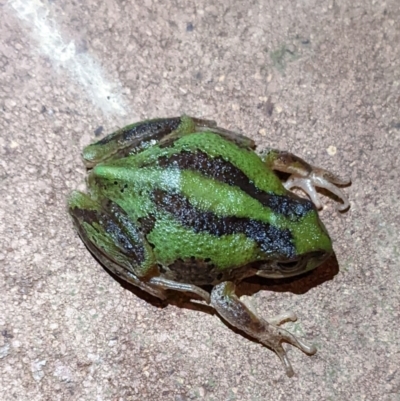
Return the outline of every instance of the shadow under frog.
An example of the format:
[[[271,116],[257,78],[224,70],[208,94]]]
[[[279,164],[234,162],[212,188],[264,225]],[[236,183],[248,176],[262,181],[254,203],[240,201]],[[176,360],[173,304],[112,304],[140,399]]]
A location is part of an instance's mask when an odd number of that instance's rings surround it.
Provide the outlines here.
[[[339,273],[339,266],[335,253],[328,260],[313,270],[303,274],[304,275],[280,279],[270,279],[254,276],[241,281],[236,287],[236,295],[239,297],[246,296],[250,297],[261,291],[287,292],[299,295],[307,293],[311,289],[333,279]],[[153,306],[163,309],[171,305],[186,309],[199,311],[213,315],[217,314],[215,310],[212,306],[194,301],[194,297],[181,292],[169,291],[167,299],[163,300],[153,296],[119,277],[103,266],[105,271],[124,288]],[[222,319],[226,325],[236,332],[253,341],[259,343],[254,339]],[[212,286],[203,286],[204,290],[211,292]],[[202,300],[199,296],[197,300]],[[102,263],[96,259],[100,264]]]

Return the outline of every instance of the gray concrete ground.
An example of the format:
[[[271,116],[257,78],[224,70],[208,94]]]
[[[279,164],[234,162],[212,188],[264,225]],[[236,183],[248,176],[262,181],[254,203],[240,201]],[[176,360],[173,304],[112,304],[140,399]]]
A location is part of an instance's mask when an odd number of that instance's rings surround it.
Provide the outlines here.
[[[400,1],[249,1],[135,1],[74,1],[0,0],[0,219],[0,277],[1,299],[0,328],[0,387],[2,400],[389,400],[400,400],[400,340],[399,191],[400,115]],[[290,150],[311,162],[352,178],[352,184],[346,191],[351,201],[351,210],[339,215],[332,200],[324,197],[326,205],[321,215],[334,241],[337,260],[316,271],[313,275],[286,283],[252,282],[241,291],[252,294],[253,304],[264,318],[291,309],[299,315],[299,321],[286,327],[317,345],[318,353],[311,358],[288,346],[296,377],[287,379],[277,357],[270,350],[231,330],[216,317],[182,301],[162,306],[114,280],[90,255],[73,230],[65,205],[67,195],[73,188],[83,188],[85,171],[79,155],[83,146],[125,124],[145,118],[185,114],[214,119],[222,126],[248,134],[262,147],[269,146]]]

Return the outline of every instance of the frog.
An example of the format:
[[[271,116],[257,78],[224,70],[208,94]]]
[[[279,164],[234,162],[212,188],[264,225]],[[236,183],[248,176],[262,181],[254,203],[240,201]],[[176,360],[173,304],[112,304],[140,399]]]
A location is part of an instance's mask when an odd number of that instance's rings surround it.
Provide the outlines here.
[[[87,180],[88,193],[73,190],[68,199],[68,209],[76,229],[87,248],[104,267],[120,278],[161,300],[167,300],[172,292],[181,292],[197,301],[207,303],[222,320],[274,351],[280,359],[288,376],[294,376],[294,371],[282,343],[287,343],[310,355],[316,353],[316,347],[301,339],[282,327],[283,323],[296,320],[297,316],[290,311],[269,319],[261,318],[250,304],[236,294],[236,287],[242,280],[254,276],[270,279],[288,278],[311,271],[324,262],[333,254],[332,241],[318,214],[322,204],[316,189],[321,188],[331,192],[339,202],[338,209],[344,211],[350,206],[342,187],[349,184],[349,180],[312,165],[292,153],[269,148],[257,153],[254,141],[242,134],[219,127],[215,121],[184,116],[179,117],[152,119],[129,125],[84,148],[82,157],[88,171]],[[299,196],[294,187],[306,193],[308,198]]]

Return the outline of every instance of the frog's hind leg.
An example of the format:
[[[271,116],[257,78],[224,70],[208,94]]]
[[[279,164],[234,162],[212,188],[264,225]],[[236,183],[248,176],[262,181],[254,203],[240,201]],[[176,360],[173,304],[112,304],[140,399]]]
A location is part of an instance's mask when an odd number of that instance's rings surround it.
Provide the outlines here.
[[[102,265],[116,275],[156,297],[162,299],[166,298],[163,288],[152,285],[146,281],[143,277],[157,270],[152,250],[143,236],[135,225],[118,205],[110,201],[106,201],[106,204],[100,203],[85,194],[78,191],[73,191],[68,200],[68,205],[75,227],[86,246]]]
[[[281,360],[284,366],[286,373],[290,378],[294,373],[286,353],[281,343],[286,342],[295,346],[304,352],[311,355],[315,353],[316,349],[313,345],[309,345],[298,339],[292,334],[278,325],[289,320],[296,320],[296,316],[290,313],[286,313],[268,321],[258,317],[239,299],[235,293],[235,285],[231,282],[223,282],[213,288],[211,295],[211,305],[215,308],[219,315],[233,326],[243,331],[263,344],[274,350]]]
[[[195,124],[196,132],[212,132],[218,134],[228,140],[235,143],[237,145],[242,148],[251,149],[255,149],[255,142],[251,139],[239,133],[222,128],[217,126],[216,122],[212,120],[198,119],[199,118],[190,117]]]
[[[148,120],[132,124],[124,127],[107,136],[99,141],[86,147],[83,152],[83,158],[87,168],[91,168],[101,162],[122,158],[128,155],[137,153],[156,143],[166,136],[174,132],[184,132],[189,131],[193,132],[194,128],[194,122],[190,123],[185,116],[168,118]]]
[[[137,287],[151,295],[164,301],[167,297],[164,289],[150,284],[147,282],[141,279],[131,271],[123,267],[109,259],[103,255],[97,252],[93,247],[92,243],[84,240],[84,234],[80,233],[81,238],[82,238],[89,249],[95,256],[98,261],[112,273],[118,277],[131,284]]]
[[[209,131],[219,134],[227,139],[236,143],[241,147],[254,148],[255,144],[252,140],[240,134],[236,133],[217,127],[215,121],[189,117],[184,115],[180,117],[165,118],[148,120],[132,124],[124,127],[107,136],[99,141],[88,146],[83,151],[83,159],[87,168],[92,168],[97,164],[103,162],[122,158],[132,154],[136,154],[153,145],[159,143],[165,146],[183,136],[191,133]]]
[[[307,194],[318,209],[323,208],[315,187],[323,188],[331,192],[335,195],[342,201],[341,205],[336,208],[340,211],[345,211],[349,206],[349,202],[346,195],[339,186],[345,186],[350,184],[350,179],[346,178],[343,179],[328,171],[311,165],[299,157],[288,152],[271,149],[263,153],[262,157],[265,162],[271,169],[290,174],[289,178],[283,185],[288,191],[296,187],[301,189]]]

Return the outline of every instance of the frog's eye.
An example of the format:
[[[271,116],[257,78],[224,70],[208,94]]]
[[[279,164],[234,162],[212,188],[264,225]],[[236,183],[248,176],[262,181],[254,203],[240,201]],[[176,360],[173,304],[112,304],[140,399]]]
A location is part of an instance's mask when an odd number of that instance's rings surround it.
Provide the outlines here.
[[[286,275],[290,274],[292,275],[302,271],[309,270],[321,264],[329,255],[329,253],[314,251],[316,252],[311,252],[300,257],[296,259],[292,259],[287,261],[280,261],[276,263],[277,268],[282,274]]]
[[[281,278],[294,276],[310,270],[318,266],[329,257],[330,253],[319,251],[315,251],[289,259],[278,260],[260,265],[259,269],[257,270],[256,275],[267,278]]]
[[[280,271],[285,274],[286,273],[292,273],[302,268],[304,264],[304,258],[298,258],[300,259],[283,262],[277,262],[277,266]]]
[[[305,271],[305,267],[307,263],[307,258],[301,256],[288,260],[275,261],[261,266],[262,268],[258,270],[256,274],[259,276],[267,278],[278,278],[289,277],[300,274]]]

